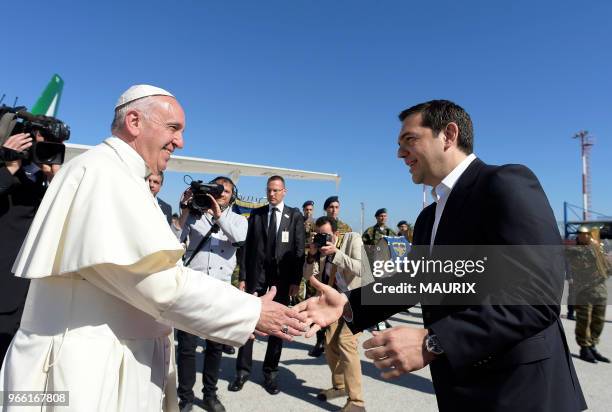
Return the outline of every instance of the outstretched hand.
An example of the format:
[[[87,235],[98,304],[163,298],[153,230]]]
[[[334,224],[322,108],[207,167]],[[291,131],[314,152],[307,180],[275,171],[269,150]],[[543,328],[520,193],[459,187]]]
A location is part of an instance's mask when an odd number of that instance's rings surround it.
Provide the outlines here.
[[[313,336],[320,329],[327,326],[337,320],[341,317],[348,299],[344,294],[340,293],[333,288],[324,284],[312,276],[309,280],[310,284],[318,290],[319,294],[300,303],[294,307],[295,310],[306,316],[306,322],[311,326],[305,336],[308,338]]]
[[[301,335],[308,330],[305,314],[301,314],[297,311],[272,300],[276,294],[276,287],[272,287],[265,295],[260,298],[262,303],[260,318],[256,326],[256,333],[266,335],[272,335],[287,341],[291,341],[293,336],[297,336]]]

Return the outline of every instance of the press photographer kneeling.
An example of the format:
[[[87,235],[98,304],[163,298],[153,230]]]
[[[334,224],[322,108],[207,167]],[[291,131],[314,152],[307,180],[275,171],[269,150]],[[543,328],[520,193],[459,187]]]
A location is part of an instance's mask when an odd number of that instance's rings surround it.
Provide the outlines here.
[[[12,339],[18,329],[29,285],[29,279],[15,277],[12,272],[12,267],[48,185],[64,160],[65,147],[62,142],[69,138],[69,128],[59,120],[51,117],[31,115],[22,107],[12,108],[3,105],[0,109],[0,227],[2,231],[0,242],[0,363],[1,364]]]
[[[187,241],[187,248],[184,258],[185,265],[221,280],[229,283],[236,265],[236,252],[246,239],[248,223],[245,217],[232,211],[232,205],[237,197],[237,189],[231,179],[224,177],[217,177],[208,184],[194,180],[181,199],[181,214],[180,219],[183,229],[180,241]],[[197,337],[177,329],[178,351],[178,392],[181,410],[188,410],[195,400],[193,389],[196,375],[195,354],[197,343]],[[216,394],[219,369],[224,345],[207,339],[204,359],[203,376],[204,409],[208,411],[225,411]]]

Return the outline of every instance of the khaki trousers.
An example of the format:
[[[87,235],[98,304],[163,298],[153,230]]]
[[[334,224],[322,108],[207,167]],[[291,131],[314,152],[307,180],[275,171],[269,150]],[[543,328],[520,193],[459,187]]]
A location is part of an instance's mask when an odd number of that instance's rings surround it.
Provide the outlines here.
[[[342,318],[340,320],[329,325],[325,333],[325,341],[326,345],[325,352],[326,358],[332,374],[332,383],[333,387],[346,390],[349,400],[358,406],[364,406],[362,390],[362,375],[360,359],[358,348],[358,339],[361,333],[354,335],[350,330]]]

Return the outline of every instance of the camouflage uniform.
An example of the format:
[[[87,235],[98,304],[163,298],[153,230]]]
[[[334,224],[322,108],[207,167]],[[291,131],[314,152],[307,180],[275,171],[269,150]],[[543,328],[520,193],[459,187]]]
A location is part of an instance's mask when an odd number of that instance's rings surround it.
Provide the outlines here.
[[[345,234],[353,231],[351,227],[349,225],[342,221],[338,218],[337,221],[337,229],[339,234]]]
[[[316,289],[312,286],[302,277],[300,284],[299,292],[297,296],[292,299],[292,303],[296,304],[308,298],[316,295]],[[315,220],[311,217],[304,221],[305,230],[306,234],[305,239],[305,253],[308,253],[308,249],[311,242],[316,232]]]
[[[397,236],[397,234],[391,229],[385,226],[380,226],[376,225],[367,229],[362,236],[363,241],[364,245],[375,245],[385,236]]]
[[[605,322],[605,315],[607,298],[606,280],[610,269],[604,259],[597,243],[586,245],[569,246],[566,251],[569,269],[575,291],[575,297],[576,327],[575,332],[577,344],[583,347],[592,347],[597,345]]]

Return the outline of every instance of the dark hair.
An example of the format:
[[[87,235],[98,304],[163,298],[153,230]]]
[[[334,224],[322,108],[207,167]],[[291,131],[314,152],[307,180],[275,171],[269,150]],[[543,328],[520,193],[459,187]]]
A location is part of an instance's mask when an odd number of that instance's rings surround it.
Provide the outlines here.
[[[336,232],[338,229],[337,220],[333,218],[326,216],[320,216],[315,222],[316,227],[320,227],[328,223],[331,225],[332,231],[332,232]]]
[[[269,177],[267,181],[267,183],[270,183],[271,181],[278,180],[282,182],[283,183],[283,187],[285,187],[285,181],[283,177],[278,175],[274,175],[270,177]]]
[[[403,111],[399,114],[399,118],[402,122],[411,115],[421,113],[422,117],[422,126],[427,127],[432,129],[435,135],[441,132],[449,123],[453,122],[457,124],[459,130],[459,134],[457,142],[458,148],[467,154],[473,153],[473,126],[469,114],[460,106],[448,100],[432,100],[411,107]]]
[[[148,173],[150,174],[146,176],[146,180],[147,179],[152,175],[156,175],[160,176],[160,185],[163,184],[164,179],[164,175],[163,171],[160,170],[156,173]]]

